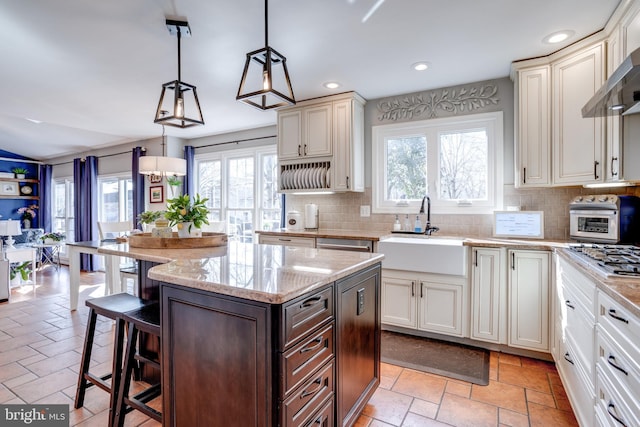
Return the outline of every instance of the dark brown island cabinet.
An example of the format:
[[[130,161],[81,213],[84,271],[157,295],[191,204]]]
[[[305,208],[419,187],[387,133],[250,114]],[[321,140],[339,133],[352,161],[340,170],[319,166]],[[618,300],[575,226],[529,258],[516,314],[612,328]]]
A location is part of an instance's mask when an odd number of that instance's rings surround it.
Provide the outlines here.
[[[163,425],[180,427],[315,426],[352,426],[380,382],[380,264],[378,263],[282,304],[270,304],[161,282]]]

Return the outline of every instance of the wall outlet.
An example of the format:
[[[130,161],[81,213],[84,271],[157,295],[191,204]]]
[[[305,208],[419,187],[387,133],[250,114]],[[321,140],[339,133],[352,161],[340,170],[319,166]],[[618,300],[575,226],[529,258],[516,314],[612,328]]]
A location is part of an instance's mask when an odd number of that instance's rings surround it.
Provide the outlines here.
[[[360,207],[360,216],[363,217],[370,217],[370,206],[368,205],[363,205],[361,206]]]

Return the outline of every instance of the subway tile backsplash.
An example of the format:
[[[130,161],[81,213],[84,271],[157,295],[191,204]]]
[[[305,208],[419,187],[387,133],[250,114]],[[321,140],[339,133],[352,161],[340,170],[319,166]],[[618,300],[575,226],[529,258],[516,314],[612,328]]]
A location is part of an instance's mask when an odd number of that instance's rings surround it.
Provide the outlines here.
[[[521,210],[543,210],[545,217],[545,240],[556,240],[563,241],[569,239],[569,223],[568,204],[576,195],[601,194],[628,194],[640,196],[640,187],[631,187],[619,189],[604,189],[596,190],[577,187],[516,189],[513,185],[505,185],[504,190],[504,206],[520,206]],[[367,230],[383,232],[391,232],[396,215],[390,214],[373,214],[369,217],[360,217],[360,205],[371,205],[371,188],[367,188],[361,193],[342,193],[330,195],[287,195],[287,210],[297,210],[304,213],[304,204],[315,203],[319,208],[319,224],[322,229],[334,229]],[[441,229],[437,234],[470,237],[488,237],[492,235],[492,215],[440,215],[432,208],[432,225],[437,226]]]

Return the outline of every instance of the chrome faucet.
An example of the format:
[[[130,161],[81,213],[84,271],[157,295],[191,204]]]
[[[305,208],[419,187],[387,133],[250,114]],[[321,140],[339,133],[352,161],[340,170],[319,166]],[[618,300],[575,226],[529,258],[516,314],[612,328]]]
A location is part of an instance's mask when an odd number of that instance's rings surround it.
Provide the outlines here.
[[[431,202],[429,197],[428,195],[424,197],[423,197],[421,206],[419,214],[424,214],[425,212],[425,198],[427,202],[427,220],[426,222],[424,234],[426,235],[430,235],[434,232],[440,231],[439,230],[439,228],[434,226],[433,228],[431,225],[430,219],[431,211]]]

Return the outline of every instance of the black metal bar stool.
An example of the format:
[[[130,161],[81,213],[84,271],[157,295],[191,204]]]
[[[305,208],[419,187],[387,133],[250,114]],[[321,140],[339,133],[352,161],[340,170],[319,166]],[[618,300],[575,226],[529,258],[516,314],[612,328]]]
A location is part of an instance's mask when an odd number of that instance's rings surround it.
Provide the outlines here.
[[[113,426],[122,427],[127,413],[135,409],[162,423],[162,413],[146,404],[161,395],[161,383],[154,384],[132,396],[128,395],[133,371],[138,362],[151,366],[159,370],[161,369],[159,359],[151,359],[140,351],[141,346],[139,342],[140,332],[146,333],[160,341],[160,308],[159,303],[154,303],[124,314],[123,318],[127,324],[129,330],[122,374],[122,379],[117,397],[114,422]]]
[[[84,303],[90,308],[79,375],[74,407],[78,408],[83,407],[86,389],[94,385],[111,394],[110,403],[109,424],[113,424],[113,416],[121,379],[124,341],[125,333],[125,322],[123,315],[127,312],[135,310],[152,303],[126,293],[121,293],[112,295],[90,299]],[[98,314],[116,321],[113,354],[112,369],[110,373],[100,376],[89,372],[97,318]],[[112,382],[106,382],[110,378]]]

